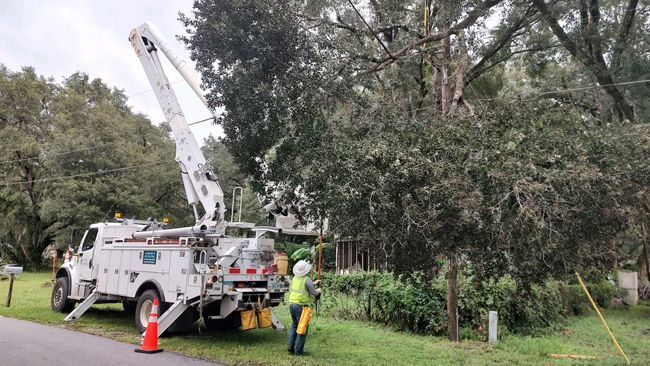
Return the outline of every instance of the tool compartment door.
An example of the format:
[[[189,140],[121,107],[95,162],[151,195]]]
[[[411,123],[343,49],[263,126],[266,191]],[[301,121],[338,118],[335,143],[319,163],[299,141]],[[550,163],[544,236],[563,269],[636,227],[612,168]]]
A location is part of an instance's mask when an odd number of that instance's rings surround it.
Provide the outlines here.
[[[128,296],[128,289],[130,273],[130,259],[132,251],[128,250],[123,250],[121,254],[120,266],[119,271],[119,278],[118,285],[117,294],[123,296]]]
[[[169,281],[168,290],[171,291],[184,293],[185,291],[187,280],[187,274],[190,262],[189,258],[190,250],[175,250],[170,252],[171,259],[169,265]]]
[[[109,274],[110,254],[112,251],[105,248],[101,253],[98,265],[99,265],[98,277],[97,278],[97,288],[99,292],[106,293],[107,287],[108,282],[110,281]]]
[[[119,281],[120,265],[121,260],[122,252],[121,250],[110,250],[110,261],[108,267],[108,272],[106,288],[105,293],[112,294],[117,294],[117,290]]]

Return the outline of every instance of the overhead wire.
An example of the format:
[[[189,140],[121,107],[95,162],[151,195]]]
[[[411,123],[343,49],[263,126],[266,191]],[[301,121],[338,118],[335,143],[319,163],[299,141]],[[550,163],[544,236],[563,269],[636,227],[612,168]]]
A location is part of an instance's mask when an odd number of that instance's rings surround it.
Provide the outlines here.
[[[395,56],[391,53],[387,47],[368,23],[359,11],[352,2],[351,0],[347,0],[348,2],[354,10],[355,12],[362,21],[374,36],[391,59],[395,59]]]
[[[137,96],[149,93],[155,91],[151,88],[148,88],[150,89],[140,91],[130,95],[125,96],[128,98],[131,98]],[[174,85],[183,81],[183,79],[178,79],[180,80],[175,80],[175,81],[170,83],[170,85]]]
[[[0,161],[0,165],[13,163],[25,161],[37,160],[41,158],[44,154],[46,157],[61,156],[67,155],[79,152],[90,151],[117,144],[123,142],[123,140],[115,141],[90,147],[66,151],[54,153],[40,153],[39,156],[36,156],[25,158],[16,159]],[[204,119],[189,123],[188,122],[188,126],[196,125],[197,124],[206,122],[214,119],[214,117],[210,117]],[[157,134],[157,132],[153,132],[137,137],[144,137],[151,136]]]
[[[28,184],[40,182],[55,181],[88,176],[99,175],[139,168],[167,163],[167,161],[159,161],[153,163],[141,164],[118,168],[103,170],[99,170],[91,172],[70,175],[36,179],[27,181],[8,181],[0,182],[0,185],[5,186]]]
[[[565,93],[574,91],[585,90],[602,87],[609,86],[624,86],[634,84],[646,83],[650,82],[650,79],[643,79],[641,80],[636,80],[617,83],[607,84],[600,85],[600,84],[591,85],[572,88],[552,90],[533,95],[534,96],[523,98],[505,98],[501,97],[487,98],[480,98],[472,99],[472,101],[482,102],[495,101],[503,101],[507,102],[511,104],[519,102],[536,100],[543,96],[547,95],[551,95],[559,93]],[[418,109],[420,110],[437,109],[437,106],[430,107],[422,107]]]
[[[524,101],[537,99],[541,96],[558,93],[563,93],[590,89],[602,87],[631,85],[634,84],[646,83],[650,82],[650,79],[640,79],[642,80],[637,80],[607,84],[597,84],[579,87],[562,89],[553,90],[540,93],[528,98],[520,98],[514,101]],[[504,98],[490,98],[482,100],[489,101],[502,99]]]

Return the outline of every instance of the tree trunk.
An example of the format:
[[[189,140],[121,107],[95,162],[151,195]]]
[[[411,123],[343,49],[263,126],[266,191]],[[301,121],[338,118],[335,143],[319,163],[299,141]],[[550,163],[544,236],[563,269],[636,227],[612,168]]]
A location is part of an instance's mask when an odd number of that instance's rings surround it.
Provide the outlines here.
[[[448,337],[450,341],[457,342],[459,341],[458,326],[458,290],[457,286],[458,266],[456,255],[449,255],[448,262],[447,296],[448,333]]]
[[[456,109],[461,98],[463,99],[463,103],[468,109],[470,115],[474,115],[474,110],[469,103],[463,96],[463,89],[465,84],[464,82],[466,69],[469,59],[467,47],[465,39],[465,33],[461,30],[458,36],[460,47],[460,58],[455,74],[456,79],[455,86],[454,94],[452,99],[450,112]]]

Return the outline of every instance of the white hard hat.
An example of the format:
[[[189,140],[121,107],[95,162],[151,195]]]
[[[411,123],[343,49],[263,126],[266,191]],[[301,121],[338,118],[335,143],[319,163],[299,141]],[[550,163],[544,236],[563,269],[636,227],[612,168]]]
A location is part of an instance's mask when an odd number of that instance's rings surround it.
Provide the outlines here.
[[[300,260],[294,265],[293,270],[293,274],[296,276],[304,276],[310,272],[311,268],[311,264],[308,262],[304,260]]]

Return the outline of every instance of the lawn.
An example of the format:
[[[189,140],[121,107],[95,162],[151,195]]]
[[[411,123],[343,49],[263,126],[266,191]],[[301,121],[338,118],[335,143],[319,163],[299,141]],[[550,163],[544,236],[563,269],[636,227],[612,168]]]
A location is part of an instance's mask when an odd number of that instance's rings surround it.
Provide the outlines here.
[[[489,365],[506,364],[529,365],[621,365],[625,363],[616,352],[602,326],[595,315],[570,319],[557,330],[540,337],[505,335],[494,347],[474,340],[453,344],[440,337],[413,335],[362,322],[334,320],[319,316],[313,320],[306,348],[308,355],[302,358],[290,357],[285,350],[286,334],[267,329],[247,332],[194,332],[186,335],[160,339],[161,347],[168,351],[234,365]],[[3,307],[9,281],[0,281],[0,316],[12,317],[81,331],[136,344],[140,339],[132,323],[132,319],[122,311],[121,305],[97,305],[90,310],[75,324],[63,324],[64,315],[52,312],[49,307],[51,286],[46,273],[26,273],[16,279],[11,307]],[[647,365],[650,358],[650,306],[643,305],[627,310],[609,310],[605,315],[615,335],[634,365]],[[597,361],[558,360],[548,357],[549,353],[597,356]],[[287,307],[283,306],[275,310],[285,325],[289,323]]]

